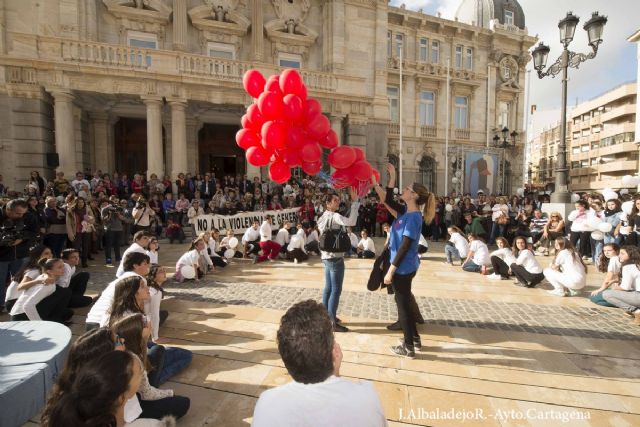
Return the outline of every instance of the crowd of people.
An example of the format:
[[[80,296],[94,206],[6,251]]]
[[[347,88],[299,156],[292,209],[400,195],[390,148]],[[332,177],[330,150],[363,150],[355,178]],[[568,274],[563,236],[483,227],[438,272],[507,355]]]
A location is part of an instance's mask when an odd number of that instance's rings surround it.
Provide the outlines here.
[[[338,413],[358,424],[385,425],[379,398],[369,383],[355,384],[338,377],[342,355],[332,333],[350,331],[337,316],[345,271],[344,257],[375,258],[371,279],[394,294],[399,320],[387,328],[403,331],[399,344],[391,347],[392,353],[412,359],[422,346],[416,323],[425,323],[412,292],[412,283],[420,265],[420,255],[428,250],[429,241],[445,240],[445,264],[459,263],[464,272],[484,274],[488,280],[512,280],[520,286],[534,288],[546,281],[554,288],[548,292],[558,297],[578,296],[586,285],[587,263],[606,274],[601,287],[589,295],[595,304],[621,308],[640,325],[640,201],[622,193],[606,200],[598,193],[582,195],[566,219],[558,212],[543,213],[539,201],[527,196],[507,198],[480,193],[438,197],[416,182],[396,191],[394,166],[388,165],[388,185],[384,189],[372,177],[370,193],[362,198],[354,189],[336,192],[325,182],[307,177],[281,185],[239,176],[180,175],[176,181],[135,175],[130,182],[126,175],[95,173],[91,178],[79,172],[71,183],[60,173],[49,183],[34,172],[24,194],[9,194],[4,186],[0,222],[0,299],[13,320],[48,320],[69,324],[76,308],[90,306],[85,333],[72,346],[64,370],[53,389],[42,417],[42,425],[164,425],[188,412],[190,399],[157,387],[187,367],[193,358],[190,351],[165,345],[159,329],[170,314],[161,307],[167,273],[158,260],[159,238],[182,242],[186,238],[183,227],[194,226],[196,217],[205,213],[231,215],[235,213],[296,208],[297,221],[285,221],[277,228],[271,215],[255,222],[241,235],[231,230],[215,230],[192,236],[190,248],[176,261],[175,281],[196,280],[217,269],[226,267],[232,258],[252,258],[255,264],[282,258],[298,263],[318,255],[323,263],[325,284],[321,304],[309,300],[292,306],[283,317],[278,334],[278,349],[294,382],[262,394],[255,409],[254,425],[280,425],[285,412],[296,406],[300,416],[328,401],[335,410],[322,416],[333,421]],[[83,268],[102,250],[107,265],[118,266],[115,277],[96,299],[85,295],[90,276]],[[331,402],[337,391],[351,395],[350,403]],[[384,246],[376,251],[373,236],[385,237]],[[626,214],[620,203],[633,199],[633,209]],[[325,396],[319,404],[311,390]],[[553,256],[545,269],[542,257]],[[80,406],[77,396],[88,396]]]

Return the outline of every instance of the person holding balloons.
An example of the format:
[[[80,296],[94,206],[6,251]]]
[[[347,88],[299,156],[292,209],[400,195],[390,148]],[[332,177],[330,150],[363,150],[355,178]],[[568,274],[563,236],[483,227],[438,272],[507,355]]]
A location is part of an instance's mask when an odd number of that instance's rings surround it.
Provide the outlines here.
[[[348,328],[338,323],[337,318],[337,312],[343,283],[345,267],[344,260],[344,252],[336,253],[321,250],[321,258],[324,266],[325,276],[325,286],[323,291],[322,300],[323,304],[327,309],[333,324],[333,328],[335,332],[349,332]],[[337,212],[340,206],[340,198],[338,194],[334,193],[329,193],[325,194],[323,201],[326,208],[325,212],[320,217],[317,222],[317,226],[321,235],[328,229],[333,230],[337,230],[344,226],[355,226],[357,219],[359,206],[358,195],[356,191],[353,187],[349,187],[350,196],[352,201],[348,217],[343,216]]]

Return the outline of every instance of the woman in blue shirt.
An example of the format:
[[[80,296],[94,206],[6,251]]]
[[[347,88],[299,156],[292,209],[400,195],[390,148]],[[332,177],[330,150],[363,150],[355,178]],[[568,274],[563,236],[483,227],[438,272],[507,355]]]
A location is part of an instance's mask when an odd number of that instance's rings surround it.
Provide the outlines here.
[[[386,285],[392,283],[400,321],[404,336],[403,342],[399,345],[390,347],[393,353],[407,357],[414,358],[416,349],[421,350],[421,341],[417,331],[415,316],[411,308],[411,284],[420,263],[418,248],[423,219],[429,225],[435,216],[435,197],[423,184],[413,183],[402,190],[400,198],[404,204],[394,201],[392,191],[385,192],[377,183],[375,187],[376,191],[385,201],[395,219],[391,226],[389,244],[391,265],[384,279]],[[395,183],[395,167],[388,163],[387,168],[389,175],[389,187],[393,187]]]

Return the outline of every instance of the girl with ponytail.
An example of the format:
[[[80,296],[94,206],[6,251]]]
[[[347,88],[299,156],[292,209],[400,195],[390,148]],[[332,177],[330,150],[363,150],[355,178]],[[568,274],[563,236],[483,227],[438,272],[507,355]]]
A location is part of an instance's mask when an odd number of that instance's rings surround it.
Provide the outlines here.
[[[389,207],[391,212],[396,218],[391,227],[389,245],[391,265],[383,280],[386,285],[393,284],[393,288],[400,321],[404,337],[400,345],[391,347],[391,351],[395,354],[411,358],[415,358],[415,350],[421,350],[421,340],[417,330],[416,321],[416,307],[412,307],[411,285],[420,264],[418,247],[423,221],[429,225],[434,218],[436,204],[435,195],[427,190],[423,184],[414,183],[402,189],[401,198],[404,204],[393,200],[393,193],[389,191],[385,192],[377,183],[374,189]],[[395,182],[395,167],[388,163],[387,168],[390,177],[389,182],[392,187]]]

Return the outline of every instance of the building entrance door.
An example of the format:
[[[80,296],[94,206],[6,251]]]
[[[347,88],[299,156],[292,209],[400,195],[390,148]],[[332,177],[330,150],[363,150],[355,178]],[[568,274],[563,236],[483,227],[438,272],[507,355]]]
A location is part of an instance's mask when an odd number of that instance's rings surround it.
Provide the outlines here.
[[[130,177],[137,173],[142,174],[146,176],[147,166],[147,125],[145,119],[139,119],[122,117],[114,124],[115,150],[115,161],[116,171],[120,173],[127,173]],[[163,153],[166,152],[166,140],[164,128],[162,130],[162,145]]]
[[[246,162],[244,152],[235,142],[235,134],[240,128],[236,125],[204,124],[203,128],[199,131],[199,172],[203,174],[207,172],[211,172],[215,175],[216,179],[221,179],[226,175],[244,175],[246,172]]]

